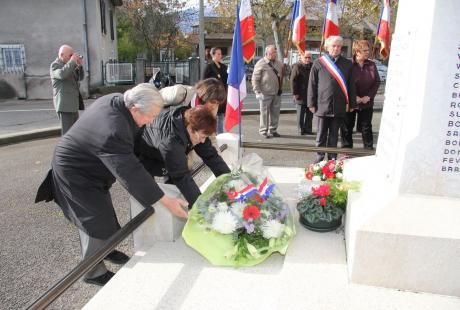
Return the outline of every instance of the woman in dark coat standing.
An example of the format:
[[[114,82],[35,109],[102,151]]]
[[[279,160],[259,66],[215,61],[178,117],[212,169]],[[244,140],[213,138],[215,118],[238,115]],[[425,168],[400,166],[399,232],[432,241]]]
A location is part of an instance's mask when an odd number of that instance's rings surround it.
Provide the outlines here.
[[[375,63],[368,59],[370,51],[369,41],[363,40],[358,40],[353,42],[353,65],[352,69],[356,87],[356,100],[358,107],[355,111],[347,113],[342,128],[342,147],[349,148],[353,148],[353,142],[352,135],[357,113],[361,124],[363,145],[365,149],[373,150],[373,140],[372,123],[374,99],[380,84],[380,78]]]
[[[213,47],[211,50],[212,62],[207,65],[204,70],[203,79],[211,78],[215,78],[222,82],[225,87],[227,87],[227,77],[228,79],[227,66],[220,62],[222,58],[222,53],[221,49],[217,47]],[[224,122],[226,106],[225,104],[221,104],[218,111],[217,118],[217,134],[224,133]]]
[[[193,179],[187,164],[187,154],[193,149],[196,153],[211,170],[216,177],[222,174],[231,172],[229,168],[212,145],[209,136],[215,132],[216,120],[212,112],[204,106],[200,106],[192,108],[181,106],[173,106],[164,109],[153,123],[147,125],[142,136],[137,139],[135,149],[141,161],[149,172],[154,176],[169,176],[169,182],[177,186],[191,207],[201,193]]]
[[[310,73],[312,65],[312,57],[310,52],[305,51],[305,53],[300,53],[300,58],[298,62],[292,66],[290,78],[291,88],[297,108],[297,125],[298,133],[302,135],[313,134],[312,127],[313,113],[309,109],[307,103],[308,85]]]
[[[123,94],[113,94],[98,98],[68,132],[61,138],[56,147],[52,161],[52,168],[37,194],[36,202],[44,200],[49,201],[54,199],[63,211],[66,218],[79,228],[83,259],[89,257],[109,239],[120,227],[113,206],[109,190],[116,179],[124,188],[146,208],[159,201],[175,215],[181,217],[187,217],[187,212],[181,208],[187,205],[185,201],[169,197],[164,194],[134,154],[134,141],[141,127],[150,122],[159,114],[163,105],[163,98],[151,84],[141,84]],[[96,267],[85,275],[85,282],[102,285],[109,281],[113,273],[107,270],[102,261]],[[117,251],[108,255],[107,259],[117,263],[123,263],[129,259],[126,255]]]

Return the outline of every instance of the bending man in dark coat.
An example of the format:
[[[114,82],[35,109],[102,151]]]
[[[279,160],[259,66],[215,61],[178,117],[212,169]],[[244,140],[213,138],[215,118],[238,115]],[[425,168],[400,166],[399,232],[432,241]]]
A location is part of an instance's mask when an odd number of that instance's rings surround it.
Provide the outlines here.
[[[323,56],[315,61],[312,67],[309,80],[308,95],[308,106],[311,112],[316,114],[318,118],[318,129],[316,140],[316,146],[325,147],[337,147],[338,137],[338,131],[345,117],[346,112],[353,111],[356,107],[355,81],[353,77],[352,62],[340,55],[343,44],[343,39],[339,36],[330,36],[325,43],[328,54]],[[330,72],[324,62],[328,60],[332,67],[340,71],[335,76]],[[344,83],[343,87],[346,91],[348,96],[348,104],[344,91],[335,77],[341,76]],[[325,153],[318,152],[316,161],[319,162],[325,158]],[[328,159],[336,159],[337,153],[328,153]]]
[[[216,120],[212,112],[204,106],[200,106],[192,108],[181,106],[172,106],[163,110],[153,123],[147,125],[142,136],[136,142],[136,152],[148,171],[155,176],[169,176],[169,182],[177,186],[191,207],[201,193],[193,179],[187,163],[187,154],[193,149],[196,153],[211,170],[215,176],[230,172],[228,166],[218,154],[216,149],[212,146],[209,136],[216,132]]]
[[[146,208],[160,200],[175,216],[187,217],[187,213],[182,207],[187,205],[185,201],[165,196],[154,180],[134,154],[134,141],[141,127],[150,122],[159,114],[163,105],[163,99],[153,85],[141,84],[123,94],[112,94],[97,99],[80,119],[57,144],[52,161],[52,168],[37,194],[36,202],[44,200],[49,201],[53,199],[61,208],[67,218],[79,228],[83,259],[91,255],[99,248],[120,228],[112,203],[109,190],[116,179],[138,201]],[[101,285],[105,284],[113,275],[102,262],[85,275],[85,282]],[[123,263],[129,258],[121,252],[114,251],[106,258],[114,262]]]

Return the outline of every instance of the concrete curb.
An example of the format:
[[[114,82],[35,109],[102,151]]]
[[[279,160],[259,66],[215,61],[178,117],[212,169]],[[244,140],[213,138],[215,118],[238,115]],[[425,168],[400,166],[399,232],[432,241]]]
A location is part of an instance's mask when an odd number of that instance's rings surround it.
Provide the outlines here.
[[[54,127],[43,128],[29,131],[20,132],[20,133],[0,135],[0,145],[5,145],[18,143],[38,139],[53,137],[59,136],[61,133],[61,128],[58,126]]]
[[[51,127],[21,132],[20,133],[0,135],[0,146],[19,143],[33,140],[59,136],[61,133],[61,129],[58,125],[54,127]],[[243,111],[243,115],[259,115],[259,109],[247,109]],[[280,111],[281,114],[295,114],[297,109],[293,108],[285,108]],[[383,108],[374,108],[374,112],[381,112]]]

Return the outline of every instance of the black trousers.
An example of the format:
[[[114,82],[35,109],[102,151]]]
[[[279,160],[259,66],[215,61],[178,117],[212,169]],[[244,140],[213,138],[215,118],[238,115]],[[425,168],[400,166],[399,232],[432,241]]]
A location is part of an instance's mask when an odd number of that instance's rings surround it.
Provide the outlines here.
[[[341,127],[341,133],[342,147],[347,148],[353,148],[353,140],[352,135],[357,113],[361,123],[363,146],[369,149],[373,148],[373,138],[372,125],[373,109],[362,109],[364,110],[355,111],[347,113],[343,124]]]
[[[338,132],[343,122],[343,118],[339,117],[322,117],[318,116],[318,130],[316,140],[316,146],[321,147],[337,147],[338,139]],[[322,161],[325,157],[325,153],[318,152],[316,162]],[[328,153],[328,159],[337,159],[337,154],[335,153]]]
[[[308,106],[303,104],[298,104],[302,102],[303,101],[298,101],[297,103],[296,101],[297,115],[297,128],[299,133],[312,133],[312,127],[313,113],[309,110]]]

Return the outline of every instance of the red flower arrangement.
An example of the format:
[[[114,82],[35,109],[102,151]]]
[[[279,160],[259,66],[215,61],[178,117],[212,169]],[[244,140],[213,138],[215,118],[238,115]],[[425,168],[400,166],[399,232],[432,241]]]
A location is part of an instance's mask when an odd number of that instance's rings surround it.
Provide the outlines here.
[[[243,211],[243,217],[246,221],[251,220],[255,220],[259,218],[260,216],[260,212],[259,208],[255,205],[248,205]]]
[[[330,160],[328,161],[322,161],[318,163],[314,164],[310,164],[308,168],[305,172],[305,176],[307,180],[318,181],[323,181],[335,179],[341,179],[343,170],[343,160]]]

